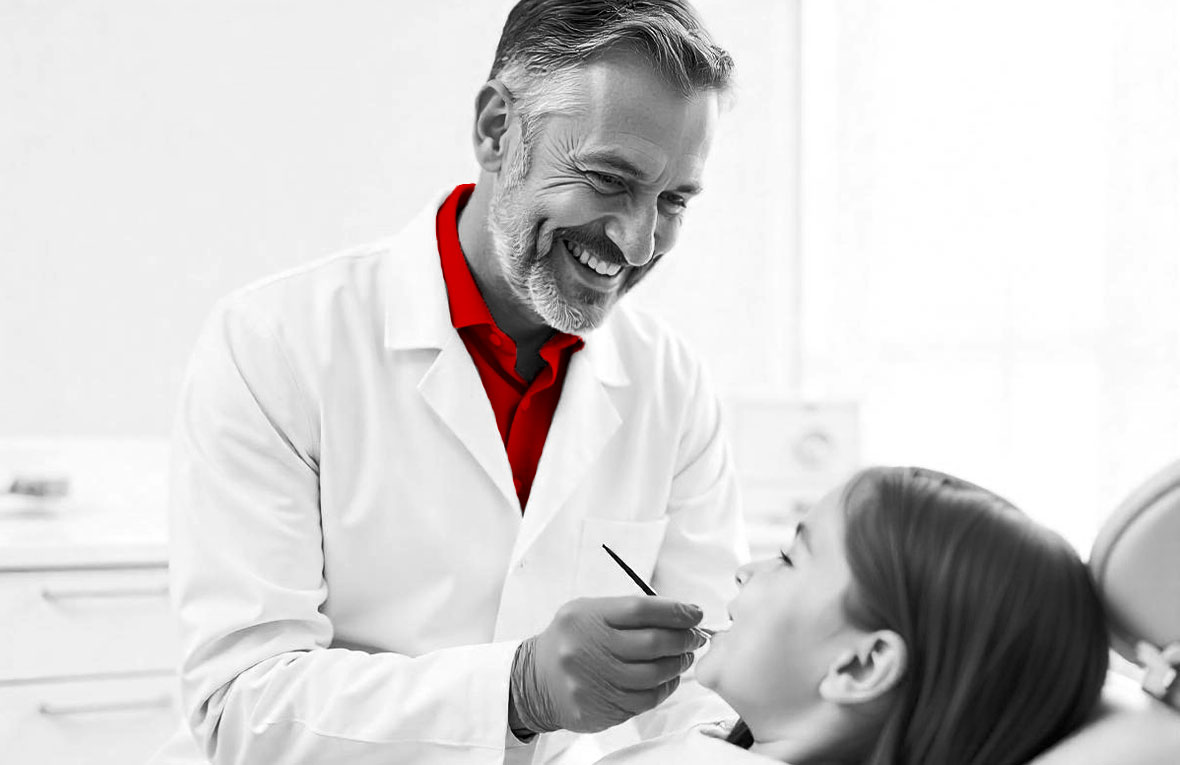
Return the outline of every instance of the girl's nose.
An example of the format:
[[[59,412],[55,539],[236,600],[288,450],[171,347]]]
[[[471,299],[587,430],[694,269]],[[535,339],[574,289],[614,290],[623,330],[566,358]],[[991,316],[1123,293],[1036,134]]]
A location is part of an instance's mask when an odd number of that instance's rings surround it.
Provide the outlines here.
[[[737,571],[735,578],[739,586],[744,585],[749,582],[757,571],[762,570],[768,570],[774,566],[778,558],[767,558],[762,560],[752,561],[741,566]]]

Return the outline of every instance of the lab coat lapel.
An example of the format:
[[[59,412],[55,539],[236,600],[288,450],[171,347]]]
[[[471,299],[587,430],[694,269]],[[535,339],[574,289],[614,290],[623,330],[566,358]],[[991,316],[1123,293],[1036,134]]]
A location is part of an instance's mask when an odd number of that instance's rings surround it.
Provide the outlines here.
[[[440,351],[418,383],[418,391],[446,427],[458,438],[508,502],[519,514],[519,502],[512,483],[511,470],[492,410],[477,370],[461,338],[451,324],[446,286],[442,273],[435,230],[435,221],[440,201],[423,212],[403,230],[390,248],[392,256],[386,282],[387,298],[385,322],[385,345],[391,352],[436,349]]]
[[[611,480],[608,476],[590,476],[600,452],[606,448],[623,421],[612,399],[612,390],[627,384],[618,356],[613,334],[604,326],[586,339],[586,347],[571,358],[557,408],[547,436],[514,555],[517,560],[537,538],[574,492],[597,480]]]
[[[512,507],[519,509],[519,500],[515,492],[506,451],[495,421],[493,412],[477,370],[462,340],[457,333],[453,334],[419,384],[418,390],[442,421],[457,437],[481,466]]]

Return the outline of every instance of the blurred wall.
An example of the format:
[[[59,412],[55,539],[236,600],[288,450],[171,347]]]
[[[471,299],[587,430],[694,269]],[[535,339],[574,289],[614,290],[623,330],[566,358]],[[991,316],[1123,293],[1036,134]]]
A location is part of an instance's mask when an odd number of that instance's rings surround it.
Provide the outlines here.
[[[203,318],[219,295],[256,278],[392,232],[451,186],[477,177],[468,134],[474,97],[490,65],[500,26],[511,3],[469,0],[318,2],[109,0],[11,0],[0,5],[0,306],[0,437],[166,435],[188,352]],[[792,322],[797,160],[797,2],[703,0],[698,4],[718,38],[738,59],[740,91],[713,152],[705,196],[695,203],[676,255],[631,297],[663,314],[698,347],[724,391],[781,391],[791,385],[797,348]]]
[[[1150,474],[1180,456],[1180,4],[1173,0],[1000,0],[960,5],[934,0],[845,0],[839,3],[807,3],[803,9],[802,107],[803,195],[804,390],[817,396],[858,400],[864,461],[932,465],[993,487],[1086,549],[1103,518]]]

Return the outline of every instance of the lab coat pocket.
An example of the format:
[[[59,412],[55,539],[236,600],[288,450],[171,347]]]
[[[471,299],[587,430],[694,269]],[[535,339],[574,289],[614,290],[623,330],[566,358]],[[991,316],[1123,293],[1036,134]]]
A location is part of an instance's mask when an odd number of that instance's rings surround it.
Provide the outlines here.
[[[575,582],[576,596],[642,595],[641,590],[614,561],[603,548],[603,544],[607,545],[634,570],[636,574],[650,584],[668,522],[667,518],[651,521],[636,522],[597,518],[584,518],[582,526]]]

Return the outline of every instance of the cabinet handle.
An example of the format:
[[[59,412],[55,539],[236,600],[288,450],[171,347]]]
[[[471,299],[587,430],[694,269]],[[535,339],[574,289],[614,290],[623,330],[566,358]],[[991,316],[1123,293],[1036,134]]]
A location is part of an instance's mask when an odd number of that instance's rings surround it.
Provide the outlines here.
[[[49,587],[43,588],[41,594],[43,599],[49,601],[78,600],[95,600],[129,598],[149,598],[166,597],[168,593],[168,586],[164,584],[148,586],[135,586],[119,588],[59,588]]]
[[[42,715],[56,717],[92,714],[127,712],[168,708],[173,703],[170,695],[161,695],[145,699],[77,704],[67,704],[41,703],[39,710]]]

